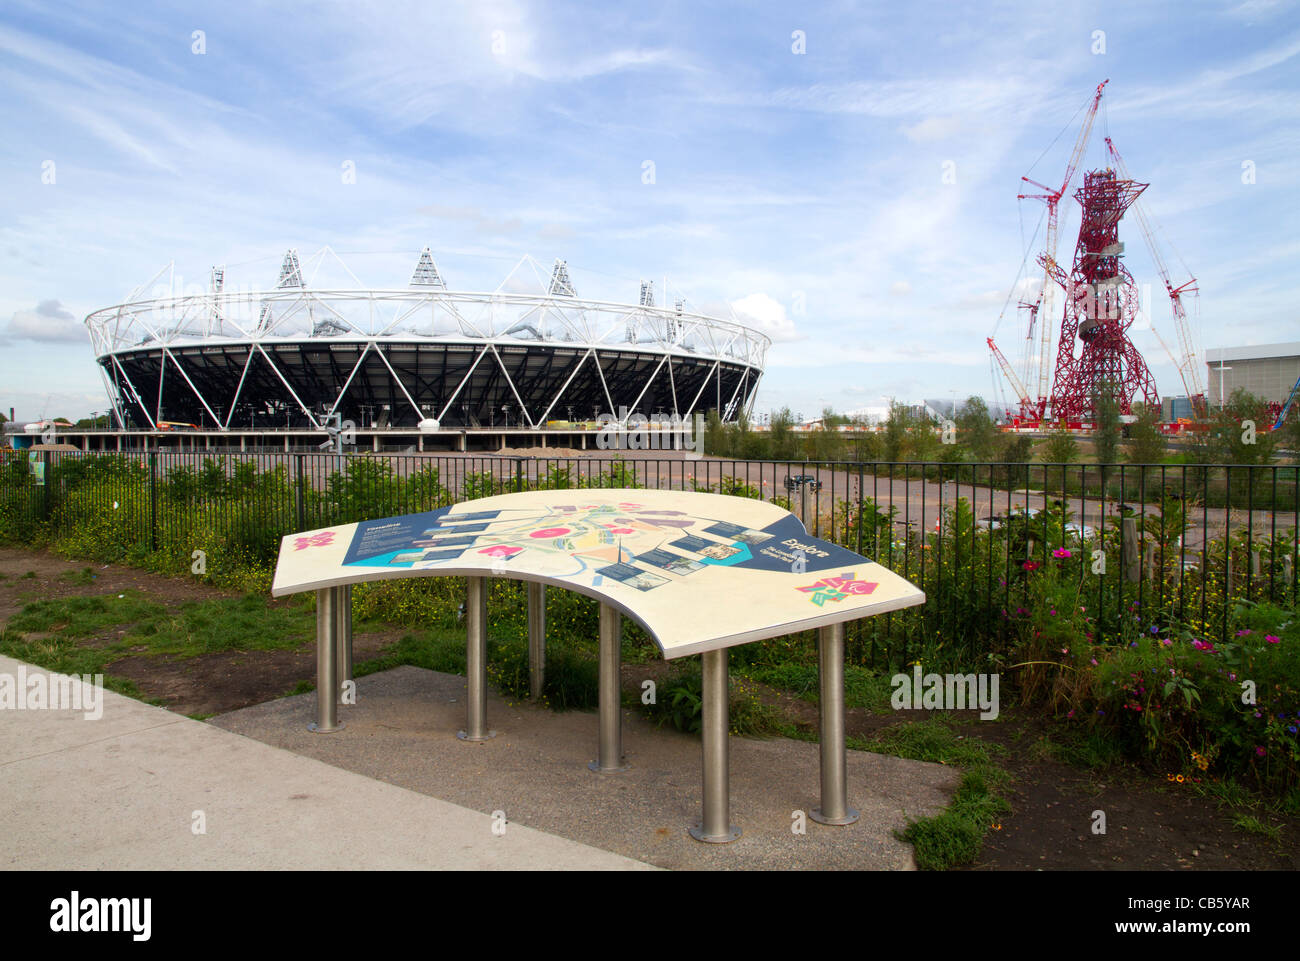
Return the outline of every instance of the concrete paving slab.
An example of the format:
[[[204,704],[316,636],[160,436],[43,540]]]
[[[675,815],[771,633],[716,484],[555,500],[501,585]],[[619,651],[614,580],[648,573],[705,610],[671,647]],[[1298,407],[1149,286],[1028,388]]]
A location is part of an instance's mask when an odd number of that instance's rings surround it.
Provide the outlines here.
[[[0,710],[0,866],[9,869],[646,869],[648,865],[508,821],[503,834],[494,833],[494,817],[281,749],[105,691],[103,718],[91,722],[75,711]],[[16,676],[21,662],[0,656],[0,671]],[[204,833],[194,831],[201,814]]]
[[[938,813],[948,804],[960,773],[946,766],[856,751],[848,752],[849,801],[863,813],[858,824],[842,827],[822,826],[808,819],[805,834],[794,834],[795,811],[808,812],[819,803],[819,746],[787,739],[730,738],[732,819],[745,833],[738,842],[722,845],[701,844],[687,836],[687,828],[700,814],[702,756],[700,739],[656,727],[635,711],[624,711],[624,747],[630,771],[600,776],[586,769],[597,745],[597,717],[587,712],[556,713],[489,694],[488,724],[501,733],[489,742],[465,743],[454,736],[465,725],[465,678],[406,666],[358,679],[356,705],[340,708],[345,730],[319,735],[306,730],[315,712],[315,694],[280,699],[213,718],[209,723],[334,765],[480,811],[504,810],[509,820],[642,861],[673,869],[913,869],[912,847],[893,836],[911,820]]]

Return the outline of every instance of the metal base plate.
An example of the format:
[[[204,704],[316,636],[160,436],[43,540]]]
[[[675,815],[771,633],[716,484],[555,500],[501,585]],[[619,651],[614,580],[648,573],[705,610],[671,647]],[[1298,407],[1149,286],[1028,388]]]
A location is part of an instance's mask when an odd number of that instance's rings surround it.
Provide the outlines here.
[[[707,843],[729,843],[738,839],[742,836],[742,831],[736,825],[730,825],[728,833],[720,836],[704,835],[702,825],[696,824],[688,829],[688,833],[696,840]]]
[[[332,733],[345,729],[345,724],[341,722],[334,727],[330,728],[322,728],[315,722],[311,722],[307,727],[310,732],[315,733]]]
[[[615,767],[602,768],[598,760],[591,760],[587,766],[590,771],[597,773],[615,773],[624,772],[630,769],[630,765],[623,763],[619,766]]]
[[[829,825],[846,825],[854,823],[860,819],[860,813],[858,810],[851,807],[847,807],[845,816],[840,818],[829,818],[823,815],[820,807],[815,807],[809,814],[810,818],[818,823]]]
[[[470,742],[480,742],[492,739],[497,736],[498,732],[494,730],[489,730],[486,735],[478,737],[472,737],[464,730],[459,730],[456,735],[459,740]]]

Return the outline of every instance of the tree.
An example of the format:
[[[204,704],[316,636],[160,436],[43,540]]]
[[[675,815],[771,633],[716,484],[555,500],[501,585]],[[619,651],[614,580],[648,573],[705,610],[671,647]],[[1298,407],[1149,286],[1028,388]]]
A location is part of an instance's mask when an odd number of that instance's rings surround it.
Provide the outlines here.
[[[882,452],[885,460],[892,463],[901,461],[905,455],[911,416],[905,405],[893,402],[881,436]]]
[[[976,461],[980,462],[993,460],[998,446],[998,430],[983,399],[976,396],[970,396],[958,411],[955,420],[959,441]]]
[[[1159,429],[1160,410],[1157,406],[1134,403],[1133,412],[1137,419],[1128,426],[1128,437],[1124,446],[1126,459],[1132,464],[1158,464],[1163,461],[1166,449],[1166,439]]]
[[[1051,431],[1044,449],[1044,462],[1055,464],[1066,464],[1071,463],[1078,459],[1080,452],[1079,446],[1073,434],[1069,429],[1062,425],[1058,429]]]
[[[836,427],[836,416],[828,406],[823,411],[820,426],[809,435],[811,459],[822,461],[834,461],[840,459],[841,455],[842,438]]]
[[[725,457],[731,455],[731,438],[729,432],[721,419],[719,412],[715,409],[710,409],[706,415],[705,424],[704,452],[710,455]]]
[[[1287,418],[1278,432],[1277,446],[1289,449],[1292,453],[1300,454],[1300,411],[1294,403],[1292,407],[1288,412]]]
[[[1116,385],[1104,379],[1096,384],[1092,399],[1095,423],[1093,439],[1095,456],[1099,465],[1112,465],[1118,462],[1118,447],[1121,431],[1120,410],[1116,395]]]
[[[1213,445],[1220,463],[1238,465],[1257,465],[1270,463],[1279,436],[1268,431],[1267,404],[1263,399],[1238,387],[1232,393],[1224,406],[1220,408],[1211,430]]]
[[[787,406],[771,414],[769,435],[771,448],[771,458],[778,460],[794,460],[799,458],[800,448],[800,441],[793,431],[794,417]]]

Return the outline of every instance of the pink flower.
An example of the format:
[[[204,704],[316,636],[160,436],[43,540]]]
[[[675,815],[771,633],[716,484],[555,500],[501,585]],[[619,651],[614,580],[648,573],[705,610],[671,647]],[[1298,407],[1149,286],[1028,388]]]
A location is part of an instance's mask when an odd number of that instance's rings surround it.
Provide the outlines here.
[[[1274,635],[1266,635],[1265,639],[1268,643],[1275,644],[1280,643],[1280,638]]]
[[[1237,637],[1247,636],[1252,633],[1250,629],[1244,629],[1236,632]]]
[[[1028,560],[1023,563],[1022,566],[1024,570],[1031,572],[1037,569],[1040,565],[1036,562]]]
[[[1067,559],[1073,555],[1069,549],[1061,548],[1053,550],[1053,556],[1059,559]]]
[[[1212,643],[1197,639],[1192,641],[1193,647],[1199,650],[1206,651],[1212,651],[1213,647]]]
[[[1164,646],[1171,646],[1173,642],[1171,639],[1162,639],[1160,643]]]
[[[1266,754],[1266,749],[1262,746],[1255,746],[1255,752],[1258,757],[1264,757]]]

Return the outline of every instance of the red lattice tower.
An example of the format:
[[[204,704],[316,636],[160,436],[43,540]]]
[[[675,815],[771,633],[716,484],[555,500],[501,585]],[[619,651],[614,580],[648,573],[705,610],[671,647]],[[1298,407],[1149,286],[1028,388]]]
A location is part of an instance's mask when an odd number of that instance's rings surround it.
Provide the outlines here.
[[[1071,276],[1067,279],[1056,264],[1049,268],[1066,295],[1051,402],[1052,418],[1069,422],[1094,420],[1093,399],[1099,384],[1108,384],[1122,415],[1130,414],[1135,399],[1152,406],[1160,403],[1155,382],[1142,356],[1126,334],[1140,306],[1138,290],[1122,261],[1123,245],[1118,238],[1118,225],[1125,211],[1148,185],[1119,177],[1114,169],[1086,172],[1083,186],[1074,193],[1082,208],[1082,220]],[[1082,351],[1075,357],[1076,341],[1082,341]]]

